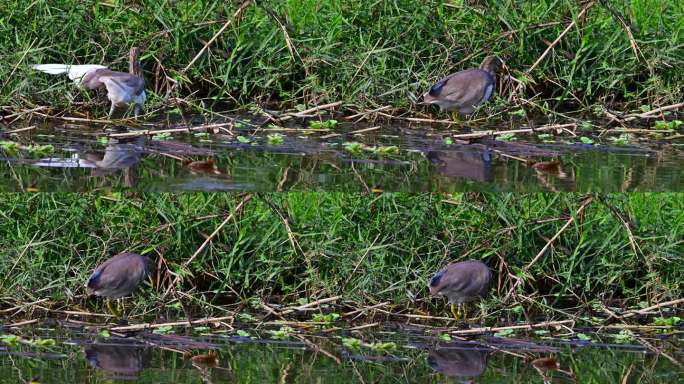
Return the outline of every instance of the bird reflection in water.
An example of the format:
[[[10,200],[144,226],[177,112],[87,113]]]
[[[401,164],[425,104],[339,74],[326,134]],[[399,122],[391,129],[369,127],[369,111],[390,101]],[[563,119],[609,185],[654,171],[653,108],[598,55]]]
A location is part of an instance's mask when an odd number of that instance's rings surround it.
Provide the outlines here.
[[[138,346],[122,345],[91,344],[84,349],[86,358],[91,366],[96,369],[104,371],[109,379],[122,380],[137,380],[140,372],[149,366],[150,362],[150,352],[148,348],[143,348]]]
[[[482,376],[486,369],[488,351],[483,350],[469,348],[441,348],[430,351],[427,360],[430,367],[434,370],[446,376],[458,378],[472,378]]]
[[[95,153],[86,153],[85,160],[91,164],[92,169],[91,176],[96,177],[109,175],[119,170],[123,170],[124,182],[124,187],[133,187],[136,183],[136,166],[142,160],[143,146],[143,139],[139,138],[134,141],[122,141],[115,139],[111,139],[106,148],[103,156]]]
[[[437,167],[439,173],[451,178],[460,178],[483,182],[489,182],[493,180],[492,165],[492,153],[486,146],[479,146],[459,151],[430,151],[426,153],[427,159]]]

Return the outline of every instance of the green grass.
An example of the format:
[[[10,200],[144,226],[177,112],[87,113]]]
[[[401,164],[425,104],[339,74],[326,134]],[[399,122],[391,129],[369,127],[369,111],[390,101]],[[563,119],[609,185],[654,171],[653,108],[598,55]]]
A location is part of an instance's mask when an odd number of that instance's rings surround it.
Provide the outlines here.
[[[680,298],[684,292],[684,254],[682,241],[684,228],[684,194],[638,194],[598,196],[525,274],[523,269],[581,205],[580,194],[462,194],[450,195],[299,193],[254,196],[238,218],[229,222],[187,268],[184,264],[240,200],[237,194],[172,194],[88,195],[76,194],[0,194],[0,308],[47,298],[46,307],[98,309],[100,301],[85,301],[83,285],[92,268],[117,252],[132,251],[148,255],[160,265],[152,286],[135,295],[132,313],[139,314],[157,307],[173,316],[182,316],[175,296],[160,300],[175,273],[186,277],[177,288],[187,294],[183,302],[203,314],[221,313],[214,305],[246,303],[255,298],[270,303],[289,304],[339,295],[350,305],[372,305],[386,300],[410,311],[427,311],[434,315],[444,315],[444,301],[428,298],[427,281],[432,274],[447,263],[468,258],[484,260],[495,273],[492,296],[485,301],[488,312],[504,313],[519,319],[522,309],[533,315],[564,317],[557,310],[586,313],[599,303],[612,306],[630,307]],[[522,277],[524,282],[512,297],[504,298],[514,281],[511,276]],[[638,253],[631,248],[629,235],[617,213],[630,223]],[[280,215],[289,216],[292,242]]]
[[[663,105],[680,101],[684,80],[681,68],[684,64],[684,6],[681,1],[665,0],[616,1],[596,3],[582,20],[576,18],[582,8],[578,1],[427,1],[385,0],[373,2],[354,0],[315,1],[311,0],[262,1],[247,6],[237,29],[235,21],[185,74],[182,70],[235,11],[239,2],[176,1],[112,2],[61,0],[27,2],[6,0],[0,14],[0,74],[0,104],[15,109],[45,104],[65,110],[72,100],[81,101],[90,99],[83,93],[27,68],[31,63],[104,63],[125,71],[127,48],[136,44],[145,48],[143,63],[154,106],[172,108],[166,98],[174,95],[188,100],[179,107],[218,108],[224,105],[275,102],[281,107],[337,101],[364,107],[387,104],[410,108],[409,94],[421,94],[431,83],[450,72],[478,65],[487,54],[497,54],[505,58],[512,75],[528,83],[521,97],[538,96],[525,108],[547,114],[559,109],[590,110],[599,103],[619,109]],[[571,21],[577,22],[525,80],[526,71]],[[631,27],[636,53],[620,17]],[[276,19],[285,25],[293,50],[289,50],[285,35]],[[504,109],[503,99],[487,108]],[[166,76],[180,83],[172,90]]]

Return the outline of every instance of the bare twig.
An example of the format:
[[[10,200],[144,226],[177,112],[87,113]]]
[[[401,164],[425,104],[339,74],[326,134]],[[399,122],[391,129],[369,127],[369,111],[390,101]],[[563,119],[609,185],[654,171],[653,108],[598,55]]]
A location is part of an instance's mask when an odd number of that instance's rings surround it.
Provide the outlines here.
[[[283,315],[298,311],[303,311],[308,310],[313,307],[323,304],[336,301],[342,298],[342,296],[335,296],[331,297],[322,299],[296,307],[287,309],[281,312],[282,316]]]
[[[306,115],[323,110],[330,109],[342,105],[342,101],[321,105],[299,112],[286,114],[280,117],[278,120],[283,121],[293,118],[298,117],[306,117]]]
[[[528,324],[511,326],[497,327],[487,327],[475,328],[464,330],[457,330],[449,332],[453,335],[469,335],[476,334],[493,333],[502,331],[507,330],[530,330],[538,328],[542,328],[553,327],[559,326],[567,324],[574,324],[576,320],[563,320],[561,321],[549,321],[545,322]]]
[[[656,309],[673,306],[684,303],[684,297],[679,299],[673,300],[657,304],[643,309],[627,311],[623,313],[622,318],[627,318],[642,314],[644,314]]]
[[[527,272],[544,254],[558,237],[574,222],[576,217],[580,216],[583,211],[587,206],[593,202],[593,198],[594,197],[590,196],[584,199],[584,200],[576,212],[574,216],[571,216],[561,228],[557,232],[552,238],[548,240],[544,247],[540,250],[530,263],[523,267],[523,271]],[[506,300],[513,293],[518,286],[524,280],[520,279],[513,284],[506,295]]]
[[[216,33],[202,48],[187,65],[181,72],[184,73],[194,65],[194,64],[217,38],[232,24],[233,20],[238,20],[246,7],[250,5],[251,0],[246,0],[238,7],[237,11],[233,14],[233,18],[229,19]]]
[[[213,323],[218,322],[222,322],[228,320],[233,320],[234,316],[226,316],[222,317],[218,317],[191,321],[187,320],[183,320],[179,321],[153,324],[149,323],[140,324],[125,326],[119,326],[110,328],[110,330],[115,331],[132,331],[148,329],[153,329],[170,326],[175,327],[175,326],[184,327]]]
[[[183,267],[187,267],[202,251],[229,221],[233,219],[234,215],[232,211],[226,218],[207,238],[193,254],[192,256],[183,263]],[[238,214],[246,203],[254,196],[250,193],[244,196],[235,208],[235,215]],[[182,278],[181,275],[177,275],[174,279],[169,285],[163,297],[164,299],[169,293]]]
[[[573,20],[565,29],[548,47],[542,54],[525,72],[527,74],[531,73],[536,67],[560,41],[575,25],[577,23]],[[581,19],[584,14],[589,8],[593,6],[595,2],[592,1],[585,6],[580,12],[577,17],[577,19]]]
[[[507,134],[526,134],[539,132],[544,131],[561,131],[567,128],[576,128],[576,123],[569,123],[567,124],[563,124],[551,125],[543,126],[532,129],[521,129],[501,131],[492,130],[482,131],[472,133],[452,135],[451,138],[462,139],[474,139],[487,137],[494,136],[499,136]]]

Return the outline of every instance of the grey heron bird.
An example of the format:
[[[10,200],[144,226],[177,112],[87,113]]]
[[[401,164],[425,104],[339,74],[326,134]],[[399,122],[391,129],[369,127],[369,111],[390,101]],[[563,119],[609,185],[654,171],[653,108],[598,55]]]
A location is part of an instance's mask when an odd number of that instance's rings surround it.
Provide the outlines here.
[[[107,96],[111,103],[109,114],[110,119],[116,108],[123,107],[133,104],[135,117],[139,116],[142,112],[146,98],[145,83],[139,61],[140,51],[139,47],[133,47],[130,52],[129,59],[129,73],[114,71],[103,65],[91,64],[80,65],[58,64],[33,64],[32,68],[52,75],[67,74],[69,78],[77,84],[88,89],[106,88]]]

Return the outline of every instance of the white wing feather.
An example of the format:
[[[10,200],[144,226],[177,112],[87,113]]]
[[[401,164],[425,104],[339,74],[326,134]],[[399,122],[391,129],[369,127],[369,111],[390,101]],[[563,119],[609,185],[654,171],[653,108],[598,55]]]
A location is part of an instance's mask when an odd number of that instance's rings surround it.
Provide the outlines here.
[[[67,73],[70,79],[77,83],[89,72],[94,70],[107,68],[106,66],[98,65],[77,65],[55,64],[34,64],[31,68],[53,75]]]

